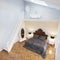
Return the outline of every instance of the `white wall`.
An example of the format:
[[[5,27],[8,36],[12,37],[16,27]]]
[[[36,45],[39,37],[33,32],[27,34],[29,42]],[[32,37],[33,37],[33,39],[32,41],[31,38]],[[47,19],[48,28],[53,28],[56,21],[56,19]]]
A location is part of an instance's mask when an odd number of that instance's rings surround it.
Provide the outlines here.
[[[31,17],[35,18],[33,17],[40,16],[40,20],[60,20],[60,10],[55,9],[47,7],[46,7],[36,4],[29,2],[25,2],[25,7],[27,6],[28,6],[27,10],[29,11],[27,13],[26,8],[25,9],[25,19],[30,19]]]
[[[52,35],[57,35],[58,30],[57,32],[58,28],[58,22],[56,21],[25,21],[25,25],[27,32],[35,32],[36,30],[40,28],[44,31],[45,31],[47,35],[51,36]]]
[[[0,0],[0,50],[4,49],[10,51],[14,42],[16,42],[17,39],[16,39],[18,32],[19,28],[17,28],[21,26],[19,26],[22,21],[24,17],[24,5],[23,0]]]
[[[60,23],[59,21],[58,32],[56,39],[56,51],[55,56],[55,60],[60,60]]]

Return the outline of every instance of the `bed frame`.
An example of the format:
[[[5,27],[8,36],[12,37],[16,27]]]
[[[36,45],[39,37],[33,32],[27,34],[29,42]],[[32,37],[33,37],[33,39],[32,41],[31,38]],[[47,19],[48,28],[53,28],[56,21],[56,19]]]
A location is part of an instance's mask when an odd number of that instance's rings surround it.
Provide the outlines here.
[[[35,31],[34,34],[34,35],[45,36],[46,36],[46,40],[48,36],[42,29],[39,29]]]
[[[34,32],[34,35],[38,35],[40,37],[40,36],[46,37],[45,40],[41,41],[37,38],[32,37],[32,38],[28,39],[28,41],[26,41],[24,47],[34,52],[35,52],[39,54],[44,58],[46,57],[46,51],[44,51],[44,47],[37,46],[33,44],[40,44],[40,43],[43,43],[46,42],[48,35],[42,29],[39,29]],[[41,42],[39,43],[39,42]],[[38,43],[37,42],[38,42]]]

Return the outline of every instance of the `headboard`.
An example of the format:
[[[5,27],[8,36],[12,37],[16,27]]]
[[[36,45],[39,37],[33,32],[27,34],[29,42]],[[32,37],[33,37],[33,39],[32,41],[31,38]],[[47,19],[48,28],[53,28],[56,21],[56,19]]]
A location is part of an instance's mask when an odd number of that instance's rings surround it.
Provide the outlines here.
[[[41,29],[39,29],[33,33],[35,34],[33,35],[45,36],[47,40],[48,35]]]

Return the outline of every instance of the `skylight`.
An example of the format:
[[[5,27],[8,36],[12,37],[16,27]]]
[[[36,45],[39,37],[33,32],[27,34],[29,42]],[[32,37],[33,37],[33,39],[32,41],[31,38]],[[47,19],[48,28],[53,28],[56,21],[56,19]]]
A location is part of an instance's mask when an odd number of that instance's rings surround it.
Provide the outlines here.
[[[48,6],[46,2],[45,1],[37,0],[30,0],[33,2],[41,5]]]
[[[37,0],[25,0],[28,1],[38,4],[45,6],[49,6],[48,5],[45,1]]]
[[[24,0],[26,1],[35,3],[40,5],[49,7],[50,8],[54,8],[55,9],[60,10],[60,5],[59,4],[55,4],[47,1],[37,0]]]

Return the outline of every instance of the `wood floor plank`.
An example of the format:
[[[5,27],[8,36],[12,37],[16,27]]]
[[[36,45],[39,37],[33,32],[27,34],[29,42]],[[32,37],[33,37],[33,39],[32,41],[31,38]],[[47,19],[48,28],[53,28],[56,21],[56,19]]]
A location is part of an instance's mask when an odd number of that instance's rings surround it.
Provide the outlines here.
[[[38,54],[31,51],[23,47],[24,43],[25,42],[20,43],[22,42],[19,42],[15,43],[10,53],[9,53],[5,51],[4,50],[0,52],[0,60],[54,60],[55,56],[55,51],[54,47],[50,46],[48,50],[47,51],[47,57],[44,59]],[[49,50],[52,50],[52,54],[49,54]]]

